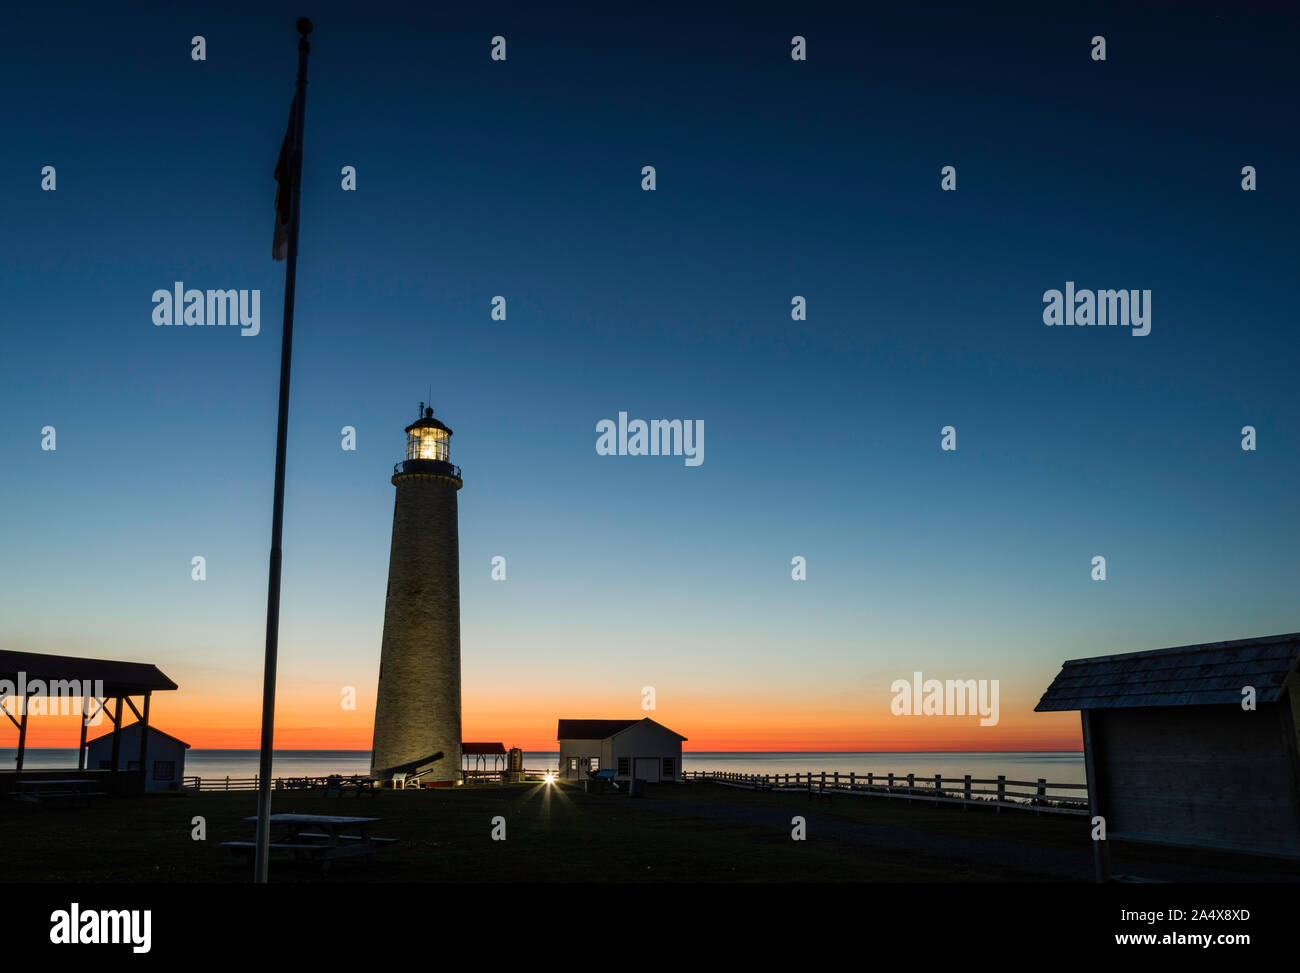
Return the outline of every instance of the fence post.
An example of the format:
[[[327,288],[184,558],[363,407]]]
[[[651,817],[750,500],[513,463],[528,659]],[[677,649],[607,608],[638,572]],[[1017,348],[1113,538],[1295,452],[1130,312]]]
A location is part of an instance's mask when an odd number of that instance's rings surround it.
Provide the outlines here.
[[[942,796],[942,791],[941,780],[942,782],[941,774],[937,773],[935,775],[935,786],[936,796]]]
[[[822,770],[821,775],[821,787],[824,791],[826,780],[826,772]]]
[[[888,793],[893,793],[894,787],[894,773],[890,772],[888,776]]]
[[[1037,796],[1039,801],[1045,803],[1046,801],[1046,789],[1047,783],[1045,778],[1038,778]]]
[[[225,790],[228,791],[229,789],[229,779],[230,781],[229,775],[227,775],[225,781]]]
[[[964,776],[964,798],[966,801],[970,801],[972,797],[971,790],[971,784],[972,782],[970,773]]]
[[[855,772],[850,772],[849,777],[849,789],[853,790],[855,786]]]
[[[869,772],[867,776],[867,786],[870,790],[874,785],[874,772]]]
[[[999,775],[997,779],[997,800],[999,803],[998,811],[1000,812],[1001,808],[1001,804],[1005,799],[1005,788],[1006,780],[1005,775]]]

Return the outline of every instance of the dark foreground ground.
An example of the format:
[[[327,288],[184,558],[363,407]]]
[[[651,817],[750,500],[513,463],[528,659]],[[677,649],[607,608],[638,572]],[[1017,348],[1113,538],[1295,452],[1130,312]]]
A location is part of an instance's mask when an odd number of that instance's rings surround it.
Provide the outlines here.
[[[941,807],[884,798],[837,796],[833,802],[810,802],[805,795],[750,792],[707,783],[652,786],[644,799],[590,796],[571,786],[529,784],[382,793],[374,798],[274,793],[272,811],[380,817],[372,834],[402,839],[400,844],[377,858],[336,861],[324,875],[319,865],[275,857],[271,869],[274,881],[377,882],[426,881],[723,881],[750,882],[828,881],[881,882],[1092,881],[1092,858],[1086,818],[977,808]],[[0,859],[6,881],[71,882],[232,882],[248,880],[252,863],[218,846],[223,840],[251,840],[254,826],[241,820],[257,811],[253,792],[161,794],[104,801],[89,807],[0,807]],[[1167,881],[1300,881],[1296,866],[1229,856],[1110,843],[1116,873]],[[791,840],[793,816],[806,818],[807,840]],[[493,818],[506,821],[506,841],[492,841]],[[196,816],[206,819],[206,841],[192,839]]]

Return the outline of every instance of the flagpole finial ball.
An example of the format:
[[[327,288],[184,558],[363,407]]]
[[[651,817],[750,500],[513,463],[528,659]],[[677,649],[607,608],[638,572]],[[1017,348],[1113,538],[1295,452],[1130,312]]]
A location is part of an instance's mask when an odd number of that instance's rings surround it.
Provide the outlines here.
[[[301,17],[296,21],[296,27],[299,33],[305,37],[311,33],[313,29],[313,25],[309,18]]]

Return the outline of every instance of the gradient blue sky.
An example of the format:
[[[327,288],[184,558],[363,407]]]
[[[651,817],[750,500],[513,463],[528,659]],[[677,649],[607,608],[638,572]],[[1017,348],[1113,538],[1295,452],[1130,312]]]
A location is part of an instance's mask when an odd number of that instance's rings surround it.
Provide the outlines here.
[[[254,740],[260,687],[284,265],[270,261],[274,167],[293,90],[296,15],[314,17],[285,518],[281,677],[285,739],[367,745],[377,671],[393,497],[388,475],[428,388],[466,476],[460,511],[466,736],[545,746],[557,717],[628,715],[646,684],[658,687],[659,717],[704,749],[813,743],[869,749],[896,677],[1000,678],[1004,719],[1054,746],[1069,723],[1028,713],[1064,658],[1297,630],[1296,216],[1295,17],[1214,7],[980,13],[934,8],[846,13],[816,4],[618,11],[478,5],[473,13],[379,5],[261,3],[8,11],[0,37],[5,149],[0,155],[5,333],[0,404],[0,647],[156,661],[183,689],[158,703],[163,728],[193,726],[187,711],[228,714],[198,745]],[[150,294],[178,280],[193,288],[261,288],[262,334],[152,326]],[[1043,326],[1042,292],[1064,284],[1153,290],[1152,334]],[[595,455],[595,423],[618,414],[705,420],[705,463]],[[358,712],[339,712],[340,686],[358,687]],[[957,166],[959,191],[939,192],[939,169]],[[808,37],[809,61],[790,61],[789,37]],[[942,425],[958,427],[958,452],[939,451]],[[339,191],[341,166],[357,166],[358,192]],[[1091,35],[1107,35],[1108,61],[1089,59]],[[1109,581],[1089,580],[1092,555],[1107,556]],[[490,558],[507,556],[509,581],[490,581]],[[808,558],[808,582],[790,581],[791,556]],[[489,60],[492,35],[507,36],[509,60]],[[1258,167],[1259,191],[1240,191],[1244,164]],[[39,190],[44,164],[58,166],[57,192]],[[642,165],[657,166],[658,191],[640,191]],[[58,452],[40,451],[43,425],[58,428]],[[358,428],[357,452],[339,449],[341,426]],[[1240,450],[1244,424],[1258,428],[1259,451]],[[208,581],[189,580],[193,555],[207,557]],[[191,35],[207,38],[207,62],[190,60]],[[808,321],[790,321],[794,294],[808,298]],[[508,321],[491,322],[489,301],[507,297]]]

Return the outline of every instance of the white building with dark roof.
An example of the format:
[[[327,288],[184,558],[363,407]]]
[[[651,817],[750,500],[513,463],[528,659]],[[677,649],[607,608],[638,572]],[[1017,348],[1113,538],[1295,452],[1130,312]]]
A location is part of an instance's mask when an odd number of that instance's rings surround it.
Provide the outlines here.
[[[557,728],[560,756],[559,776],[564,779],[581,780],[601,770],[613,769],[616,780],[640,779],[648,782],[681,781],[682,744],[687,738],[648,718],[627,720],[579,719],[559,719]]]
[[[147,746],[145,750],[145,791],[177,790],[182,787],[186,753],[190,745],[154,727],[148,727]],[[140,770],[141,722],[136,722],[121,730],[121,742],[118,760],[118,770]],[[90,770],[112,770],[113,736],[112,732],[88,741],[86,764]]]

